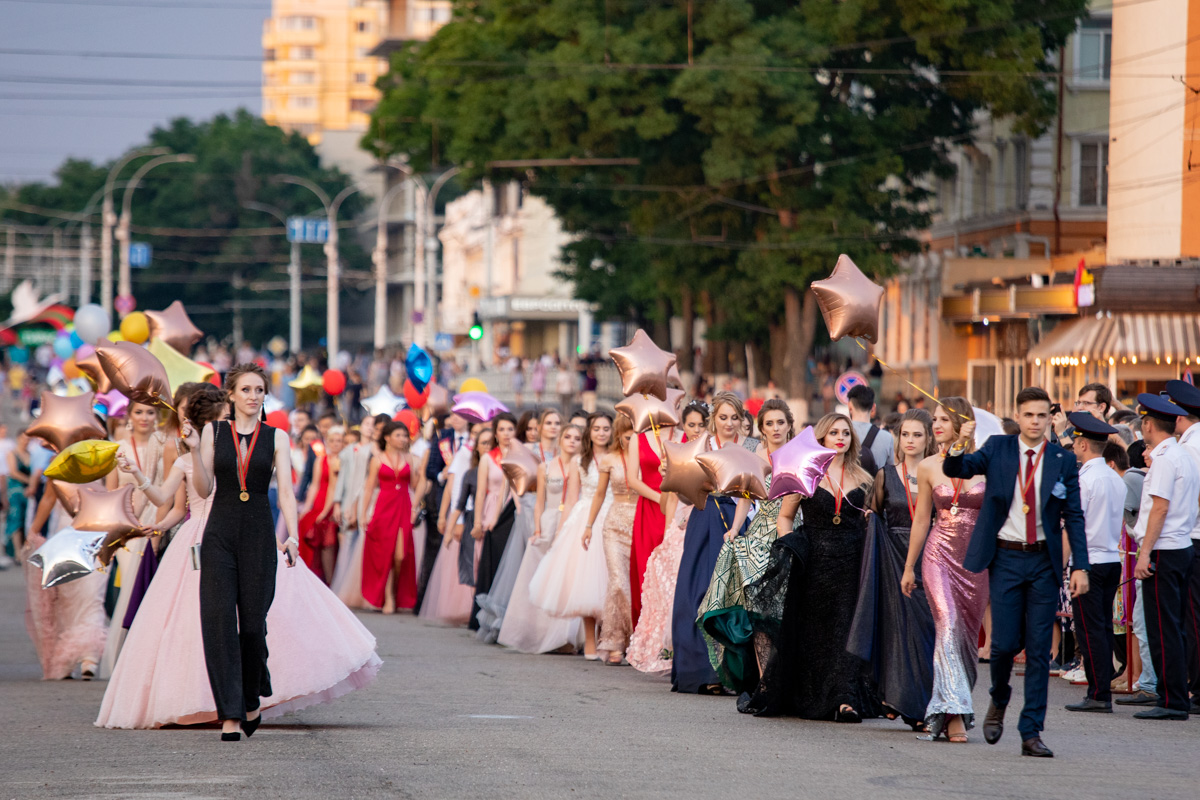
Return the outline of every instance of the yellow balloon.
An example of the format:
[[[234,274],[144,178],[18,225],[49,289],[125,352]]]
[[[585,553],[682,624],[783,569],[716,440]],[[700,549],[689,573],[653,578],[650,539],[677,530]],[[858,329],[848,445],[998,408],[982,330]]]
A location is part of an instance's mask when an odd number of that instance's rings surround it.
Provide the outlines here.
[[[486,384],[481,380],[477,378],[468,378],[462,382],[459,388],[459,393],[474,392],[484,392],[488,391]]]
[[[10,387],[14,390],[19,390],[23,388],[27,373],[25,369],[18,365],[11,368],[8,374]]]
[[[191,382],[207,382],[214,374],[213,370],[200,365],[185,356],[160,339],[154,337],[147,348],[148,352],[159,360],[165,369],[172,393],[184,383]]]
[[[119,330],[124,339],[135,344],[144,344],[149,338],[149,325],[147,317],[141,312],[135,311],[124,318],[121,322]]]
[[[107,339],[111,342],[115,343],[119,342],[124,341],[124,337],[120,331],[112,331],[107,335]]]
[[[56,456],[44,472],[45,477],[76,484],[88,483],[104,477],[116,466],[116,455],[119,448],[119,444],[103,440],[85,440],[69,446]]]

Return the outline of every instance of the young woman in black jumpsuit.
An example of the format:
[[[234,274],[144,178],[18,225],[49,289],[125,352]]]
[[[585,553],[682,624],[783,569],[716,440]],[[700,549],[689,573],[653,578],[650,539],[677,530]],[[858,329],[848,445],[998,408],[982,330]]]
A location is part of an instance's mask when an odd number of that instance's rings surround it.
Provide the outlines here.
[[[278,502],[289,536],[283,545],[276,540],[267,494],[273,472],[289,477],[291,466],[287,433],[262,423],[261,412],[268,384],[265,373],[255,365],[237,365],[227,373],[226,386],[234,411],[232,420],[215,422],[199,433],[189,427],[184,436],[193,451],[198,445],[200,456],[194,463],[194,487],[202,498],[216,490],[201,545],[200,612],[206,664],[225,741],[238,741],[243,730],[249,737],[258,726],[260,699],[272,693],[267,663],[266,618],[274,596],[276,571],[280,550],[293,565],[297,555],[297,520],[296,503],[290,479],[278,481]]]

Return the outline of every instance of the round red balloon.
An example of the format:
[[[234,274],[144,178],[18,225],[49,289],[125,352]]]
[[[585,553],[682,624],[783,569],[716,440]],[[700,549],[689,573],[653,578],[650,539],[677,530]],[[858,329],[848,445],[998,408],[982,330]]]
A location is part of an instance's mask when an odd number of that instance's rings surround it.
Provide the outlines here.
[[[427,403],[433,383],[427,384],[423,392],[418,393],[410,380],[406,379],[404,385],[404,397],[410,408],[415,409],[420,409]]]
[[[198,365],[213,372],[212,376],[208,379],[208,383],[212,384],[218,388],[222,387],[221,379],[215,368],[212,364],[205,362],[197,362]]]
[[[330,395],[335,396],[340,395],[346,389],[346,377],[344,373],[338,370],[331,369],[324,372],[322,384],[325,392]]]
[[[290,427],[290,423],[288,411],[281,409],[268,413],[266,419],[267,424],[273,427],[289,433]]]
[[[404,424],[408,429],[412,440],[417,437],[420,427],[420,423],[415,413],[409,409],[402,409],[393,417],[394,421]]]

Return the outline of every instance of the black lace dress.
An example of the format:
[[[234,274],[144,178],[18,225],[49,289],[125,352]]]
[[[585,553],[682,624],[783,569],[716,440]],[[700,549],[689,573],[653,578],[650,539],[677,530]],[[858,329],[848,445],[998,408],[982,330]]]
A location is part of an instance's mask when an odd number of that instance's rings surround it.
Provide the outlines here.
[[[921,581],[919,556],[916,565],[917,586],[911,597],[904,597],[900,587],[908,551],[912,522],[903,480],[895,466],[887,466],[876,475],[874,508],[877,512],[869,519],[861,565],[858,601],[848,644],[849,651],[867,661],[882,700],[914,725],[923,719],[931,697],[933,677],[934,623]],[[912,498],[915,505],[917,493],[913,490]]]
[[[761,578],[746,589],[746,606],[756,633],[764,635],[769,643],[763,676],[755,693],[742,695],[737,706],[741,712],[765,716],[789,715],[809,719],[833,720],[841,705],[848,705],[864,718],[878,716],[881,708],[871,687],[866,663],[846,650],[857,601],[865,528],[866,491],[862,488],[851,489],[841,505],[839,523],[833,495],[822,487],[810,498],[801,499],[802,526],[775,541],[770,566]]]

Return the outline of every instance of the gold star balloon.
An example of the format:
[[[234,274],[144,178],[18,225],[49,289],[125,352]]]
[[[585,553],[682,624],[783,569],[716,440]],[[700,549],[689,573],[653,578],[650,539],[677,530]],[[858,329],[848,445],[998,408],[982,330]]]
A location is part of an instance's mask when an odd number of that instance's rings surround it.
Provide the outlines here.
[[[697,508],[703,508],[710,492],[713,488],[708,476],[696,459],[706,451],[706,437],[702,436],[686,443],[662,442],[665,470],[660,490],[674,492]]]
[[[609,354],[620,372],[622,380],[622,393],[627,396],[635,394],[645,394],[654,396],[661,400],[666,400],[667,374],[676,361],[676,356],[657,347],[643,329],[638,329],[629,345],[611,350]]]
[[[104,477],[116,466],[116,455],[119,444],[105,440],[88,440],[75,443],[64,449],[55,457],[44,471],[45,477],[74,484],[89,483]]]
[[[737,496],[760,500],[767,499],[767,489],[771,468],[766,460],[740,446],[734,445],[717,450],[706,452],[697,457],[697,461],[705,473],[713,487],[712,492],[716,494]]]
[[[523,444],[515,442],[501,459],[500,465],[516,496],[522,496],[528,491],[536,488],[537,474],[539,463],[536,457],[530,449]]]
[[[310,365],[305,365],[300,374],[287,384],[295,391],[295,405],[298,407],[305,404],[314,403],[319,400],[324,378]]]
[[[832,340],[837,341],[846,336],[860,337],[872,343],[878,342],[878,325],[884,290],[865,276],[847,255],[841,254],[837,262],[834,271],[829,278],[811,284]]]
[[[203,333],[192,323],[182,303],[177,300],[161,311],[149,311],[145,312],[149,327],[149,335],[151,339],[160,339],[181,353],[190,353],[192,348],[203,337]]]
[[[679,405],[684,395],[681,390],[668,388],[666,401],[652,396],[636,394],[626,398],[615,406],[616,411],[631,419],[636,434],[657,428],[679,425]]]
[[[97,353],[102,368],[114,387],[136,404],[155,405],[170,409],[172,394],[169,380],[163,364],[145,348],[128,342],[118,342],[97,346]]]
[[[151,340],[147,348],[148,352],[155,356],[164,367],[172,392],[177,389],[183,384],[188,382],[207,383],[216,374],[213,369],[202,366],[189,358],[161,339],[156,338]]]
[[[29,436],[41,438],[53,449],[60,453],[77,442],[93,439],[103,439],[108,433],[93,409],[94,394],[90,392],[73,397],[64,397],[45,390],[41,397],[41,412],[37,420],[26,431]]]

